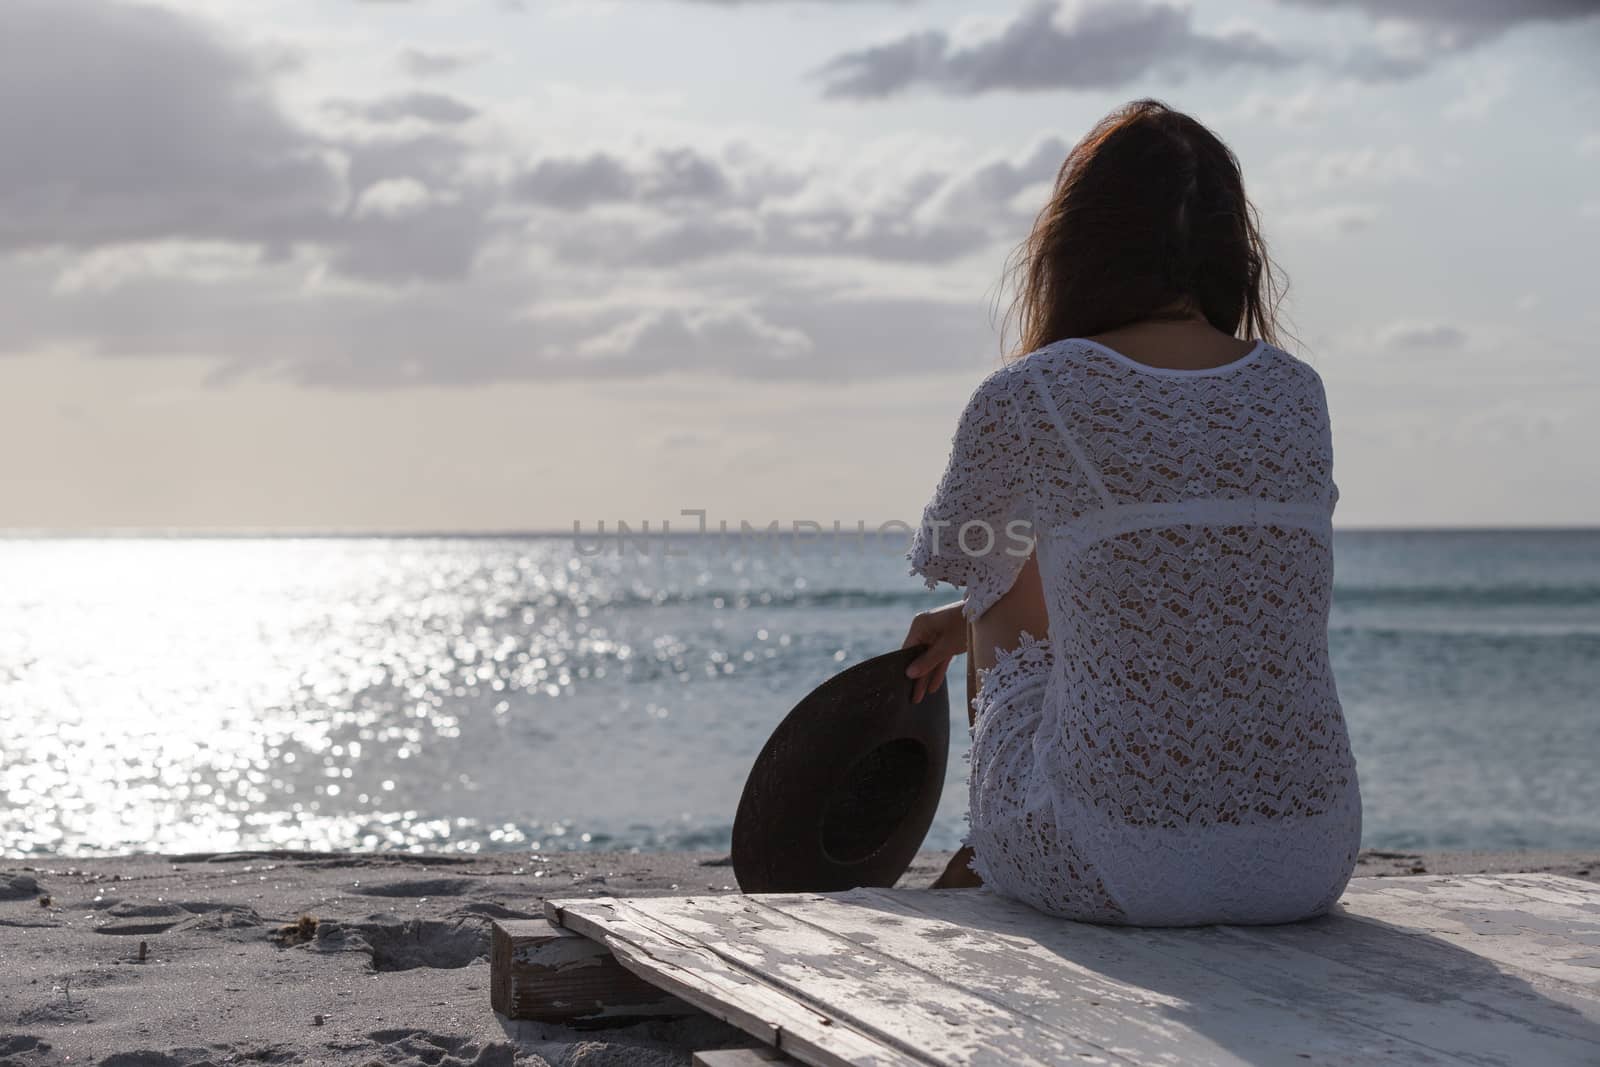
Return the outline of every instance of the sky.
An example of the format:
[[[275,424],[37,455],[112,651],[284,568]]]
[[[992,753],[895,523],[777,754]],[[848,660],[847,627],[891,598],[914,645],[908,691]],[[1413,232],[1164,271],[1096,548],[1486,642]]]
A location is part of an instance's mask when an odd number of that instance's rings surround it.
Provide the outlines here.
[[[1600,227],[1600,0],[1080,0],[976,3],[924,0],[4,0],[0,19],[0,529],[66,531],[509,531],[693,521],[871,524],[916,518],[942,470],[957,415],[979,379],[999,365],[1006,257],[1024,237],[1068,148],[1120,102],[1151,95],[1192,114],[1234,147],[1288,289],[1285,346],[1318,368],[1330,392],[1342,527],[1600,525],[1600,316],[1595,253]]]

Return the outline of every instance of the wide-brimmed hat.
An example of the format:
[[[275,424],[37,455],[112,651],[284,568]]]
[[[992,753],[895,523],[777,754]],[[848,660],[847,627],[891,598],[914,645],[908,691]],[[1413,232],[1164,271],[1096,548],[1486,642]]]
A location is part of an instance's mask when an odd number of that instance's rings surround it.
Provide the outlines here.
[[[807,695],[780,723],[756,760],[743,791],[733,830],[732,861],[739,887],[746,892],[825,892],[864,886],[892,886],[912,862],[935,816],[946,774],[949,739],[949,702],[945,684],[912,704],[913,682],[904,671],[922,650],[915,647],[876,657],[843,671]]]

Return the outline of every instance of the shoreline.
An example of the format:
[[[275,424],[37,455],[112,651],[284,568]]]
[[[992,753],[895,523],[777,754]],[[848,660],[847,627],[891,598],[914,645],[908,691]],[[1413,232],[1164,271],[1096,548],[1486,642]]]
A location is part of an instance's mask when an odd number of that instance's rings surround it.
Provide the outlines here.
[[[753,1044],[743,1034],[706,1016],[599,1032],[503,1020],[488,1006],[488,925],[493,918],[538,917],[544,898],[734,892],[733,871],[724,853],[499,853],[481,856],[263,851],[181,855],[0,857],[0,1062],[34,1067],[93,1063],[116,1067],[193,1067],[248,1062],[389,1067],[434,1064],[654,1067],[688,1063],[692,1050]],[[1543,871],[1600,882],[1600,848],[1589,850],[1363,850],[1356,877]],[[902,879],[902,886],[924,886],[942,870],[950,852],[923,852]],[[301,942],[277,935],[305,915],[316,919],[315,936]]]

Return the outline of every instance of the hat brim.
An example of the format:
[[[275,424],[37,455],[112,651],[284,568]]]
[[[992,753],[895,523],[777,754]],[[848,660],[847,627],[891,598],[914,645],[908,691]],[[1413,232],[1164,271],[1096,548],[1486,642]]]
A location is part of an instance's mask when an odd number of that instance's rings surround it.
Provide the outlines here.
[[[740,800],[733,831],[732,865],[743,892],[827,892],[863,886],[892,886],[915,858],[937,811],[947,768],[950,725],[948,691],[944,683],[913,704],[914,682],[904,671],[922,650],[915,647],[870,659],[834,676],[803,699],[780,723],[754,763]]]

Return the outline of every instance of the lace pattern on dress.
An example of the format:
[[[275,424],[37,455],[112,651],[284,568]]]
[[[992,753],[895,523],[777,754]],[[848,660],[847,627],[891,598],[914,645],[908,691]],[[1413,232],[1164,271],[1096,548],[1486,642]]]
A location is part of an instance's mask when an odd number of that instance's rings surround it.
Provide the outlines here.
[[[1330,516],[1338,496],[1321,379],[1302,362],[1274,347],[1219,373],[1148,373],[1076,339],[1046,347],[988,377],[968,401],[947,468],[910,553],[914,573],[966,586],[968,617],[976,618],[1010,587],[1024,560],[972,554],[935,539],[939,529],[1026,516],[1040,533],[1036,547],[1051,626],[1046,642],[1030,637],[983,675],[971,756],[971,842],[991,884],[1048,912],[1103,921],[1203,921],[1208,913],[1244,922],[1318,906],[1344,888],[1359,840],[1359,787],[1327,650],[1327,621],[1333,578]]]
[[[997,649],[993,667],[976,669],[978,690],[974,697],[974,725],[984,717],[987,709],[1007,700],[1012,690],[1019,686],[1042,686],[1053,668],[1054,657],[1048,638],[1037,638],[1024,629],[1020,632],[1017,646],[1010,649]]]
[[[990,469],[980,462],[965,462],[970,450],[962,442],[981,441],[996,454],[1016,454],[1022,447],[1014,403],[1007,393],[980,385],[963,411],[953,443],[952,457],[933,499],[926,508],[907,557],[913,575],[922,575],[929,590],[942,581],[965,588],[964,614],[969,621],[979,617],[1010,588],[1032,551],[1032,532],[1029,520],[1030,490],[1026,471],[1018,467],[1007,470]]]
[[[1119,923],[1126,918],[1090,862],[1076,846],[1071,827],[1061,826],[1048,791],[1038,789],[1031,748],[1042,722],[1046,684],[1055,664],[1050,644],[1024,631],[1016,648],[998,651],[994,667],[978,671],[969,790],[969,831],[965,843],[975,850],[971,867],[987,886],[1045,911],[1096,921]]]

